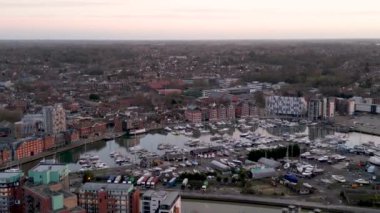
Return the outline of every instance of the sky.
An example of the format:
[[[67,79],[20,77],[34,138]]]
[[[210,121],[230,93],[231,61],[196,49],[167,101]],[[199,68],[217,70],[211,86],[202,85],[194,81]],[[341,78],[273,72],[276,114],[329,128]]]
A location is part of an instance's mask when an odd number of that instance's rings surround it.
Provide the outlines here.
[[[380,38],[380,0],[374,0],[0,0],[0,39],[84,39],[151,40],[184,39],[188,40],[209,39],[320,39],[343,38]]]

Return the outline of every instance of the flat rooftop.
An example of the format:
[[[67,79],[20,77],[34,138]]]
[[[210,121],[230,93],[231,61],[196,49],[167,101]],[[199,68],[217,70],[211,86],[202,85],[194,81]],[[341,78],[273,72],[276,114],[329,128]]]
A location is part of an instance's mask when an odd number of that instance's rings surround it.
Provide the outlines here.
[[[133,189],[133,185],[129,184],[123,184],[107,183],[103,183],[87,182],[79,189],[84,190],[100,190],[102,189],[106,191],[128,191],[132,189]]]
[[[143,197],[152,197],[160,199],[160,205],[163,205],[172,206],[175,202],[179,196],[179,193],[174,191],[159,191],[147,190],[143,195]]]
[[[15,181],[15,180],[20,178],[23,174],[22,172],[0,172],[0,182],[2,182]]]
[[[64,164],[50,164],[42,163],[38,165],[31,169],[30,171],[36,172],[53,171],[62,171],[67,169],[67,166]]]

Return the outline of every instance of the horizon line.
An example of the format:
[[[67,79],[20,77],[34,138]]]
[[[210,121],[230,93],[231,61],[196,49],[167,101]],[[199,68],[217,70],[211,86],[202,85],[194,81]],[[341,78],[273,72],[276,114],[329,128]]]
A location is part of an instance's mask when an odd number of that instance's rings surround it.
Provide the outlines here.
[[[250,38],[242,39],[236,38],[220,39],[216,38],[206,39],[208,38],[202,39],[184,39],[180,38],[160,39],[124,39],[102,38],[75,38],[35,38],[27,39],[29,38],[22,39],[4,38],[0,38],[0,42],[3,41],[314,41],[318,40],[322,41],[341,40],[341,41],[348,40],[380,40],[380,37],[376,38],[347,38],[341,37],[333,38],[335,37],[327,38],[315,38],[312,37],[308,38]]]

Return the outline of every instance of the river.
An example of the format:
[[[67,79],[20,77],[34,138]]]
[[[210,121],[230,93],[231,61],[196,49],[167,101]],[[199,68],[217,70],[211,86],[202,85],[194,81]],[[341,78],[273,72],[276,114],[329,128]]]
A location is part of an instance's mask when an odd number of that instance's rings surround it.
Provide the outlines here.
[[[136,147],[144,148],[150,152],[154,152],[160,155],[164,153],[164,150],[158,150],[157,147],[160,143],[165,143],[174,145],[179,148],[192,149],[185,146],[185,142],[194,138],[182,135],[175,135],[171,133],[158,132],[134,137],[123,137],[110,141],[100,141],[89,144],[60,153],[58,153],[55,157],[59,162],[68,164],[70,171],[77,171],[82,167],[77,163],[81,155],[85,154],[85,153],[99,156],[99,159],[111,167],[118,166],[110,156],[111,152],[116,151],[126,156],[131,159],[131,163],[136,163],[140,161],[137,156],[128,151],[130,147]],[[315,127],[310,128],[306,126],[299,126],[290,128],[289,127],[281,128],[276,128],[264,129],[259,127],[254,129],[254,132],[266,136],[271,136],[275,135],[279,136],[286,132],[293,133],[299,132],[308,134],[310,139],[322,138],[327,135],[336,134],[343,134],[341,133],[335,133],[334,131],[323,128]],[[348,133],[347,136],[348,140],[346,144],[352,146],[371,141],[380,145],[380,137],[359,133]],[[199,141],[203,141],[205,146],[215,144],[215,142],[210,141],[211,134],[207,134],[205,135],[198,135]],[[230,129],[226,134],[233,138],[247,140],[243,138],[240,138],[240,131],[237,129]],[[39,163],[37,161],[24,164],[21,168],[25,171]]]

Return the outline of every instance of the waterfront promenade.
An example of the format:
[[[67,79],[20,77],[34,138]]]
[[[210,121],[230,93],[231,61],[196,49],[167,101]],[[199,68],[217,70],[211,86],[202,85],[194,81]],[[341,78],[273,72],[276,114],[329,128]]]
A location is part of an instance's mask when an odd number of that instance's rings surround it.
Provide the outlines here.
[[[107,139],[107,138],[111,138],[115,137],[116,138],[120,137],[126,133],[123,132],[121,133],[107,133],[104,135],[100,136],[96,136],[86,139],[81,139],[80,141],[68,144],[62,147],[60,147],[45,151],[36,155],[29,157],[23,158],[19,160],[16,160],[1,164],[0,165],[0,170],[2,170],[6,169],[25,164],[26,163],[32,162],[40,159],[54,155],[54,154],[62,152],[91,143]]]
[[[313,202],[309,202],[298,200],[274,198],[267,197],[263,197],[247,195],[238,195],[234,194],[232,195],[208,193],[181,192],[182,199],[197,200],[203,200],[223,202],[243,203],[248,204],[265,205],[269,206],[288,207],[289,205],[293,205],[299,207],[303,209],[318,209],[329,212],[344,213],[378,213],[380,210],[372,208],[365,208],[352,206],[342,205],[328,205],[320,203]]]

